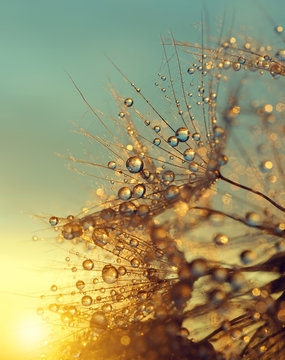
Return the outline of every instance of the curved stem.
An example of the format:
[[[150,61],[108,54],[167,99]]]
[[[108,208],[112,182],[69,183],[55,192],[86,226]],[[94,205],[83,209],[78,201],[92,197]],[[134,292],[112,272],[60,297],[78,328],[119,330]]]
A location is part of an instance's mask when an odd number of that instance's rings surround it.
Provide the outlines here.
[[[217,177],[218,178],[233,185],[248,191],[257,195],[261,197],[269,202],[274,206],[283,212],[285,212],[285,208],[280,205],[270,198],[264,194],[258,191],[252,189],[244,185],[238,183],[225,177],[220,173],[219,173]]]

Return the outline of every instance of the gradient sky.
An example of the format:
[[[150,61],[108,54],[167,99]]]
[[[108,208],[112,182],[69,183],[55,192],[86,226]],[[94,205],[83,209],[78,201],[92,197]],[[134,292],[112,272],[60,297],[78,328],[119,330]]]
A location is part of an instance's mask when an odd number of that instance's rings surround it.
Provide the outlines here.
[[[71,74],[92,105],[105,111],[109,108],[111,102],[105,90],[107,75],[118,77],[105,55],[110,57],[141,87],[150,86],[159,67],[162,57],[159,37],[171,30],[177,39],[194,42],[199,40],[199,32],[193,30],[201,20],[202,2],[189,0],[154,0],[56,1],[16,1],[11,0],[1,3],[0,20],[0,42],[1,46],[0,67],[0,106],[1,112],[0,155],[1,159],[0,256],[1,283],[0,288],[0,330],[1,360],[31,360],[33,352],[47,334],[46,326],[40,322],[35,313],[39,302],[38,296],[47,292],[55,277],[51,267],[53,256],[53,234],[46,230],[48,226],[31,215],[43,215],[48,217],[53,214],[65,216],[77,212],[88,198],[89,189],[65,166],[65,162],[54,153],[69,154],[69,150],[76,154],[84,145],[84,139],[72,133],[74,129],[72,122],[81,122],[87,109],[76,92],[65,71]],[[259,39],[270,37],[272,26],[256,1],[244,0],[232,2],[210,0],[203,3],[208,12],[211,29],[215,29],[224,13],[230,24],[233,18],[236,30],[242,25],[248,26],[248,34]],[[270,10],[267,6],[268,1],[259,1],[277,23],[284,26],[284,0],[270,0]],[[46,239],[32,242],[34,234]],[[93,123],[87,121],[87,125],[97,130]]]

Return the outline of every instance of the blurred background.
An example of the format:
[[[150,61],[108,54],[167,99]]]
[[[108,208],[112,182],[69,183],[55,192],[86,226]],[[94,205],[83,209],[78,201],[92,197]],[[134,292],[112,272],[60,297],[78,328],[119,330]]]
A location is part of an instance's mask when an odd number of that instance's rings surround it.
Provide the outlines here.
[[[200,41],[201,11],[205,9],[207,16],[203,18],[214,32],[219,28],[224,16],[228,24],[238,31],[245,25],[245,33],[259,40],[273,38],[273,26],[268,15],[279,25],[284,25],[284,0],[271,0],[269,8],[267,0],[229,2],[225,0],[208,1],[138,0],[29,1],[11,1],[1,3],[0,22],[0,41],[1,45],[0,68],[0,106],[1,112],[0,155],[1,159],[0,254],[0,329],[1,359],[8,360],[40,358],[40,348],[48,336],[49,328],[36,314],[40,295],[48,293],[60,270],[54,270],[55,248],[50,245],[56,242],[46,222],[39,217],[48,219],[51,215],[64,216],[78,212],[89,198],[91,189],[66,166],[66,161],[55,154],[82,153],[82,148],[95,151],[95,144],[87,145],[86,140],[73,132],[75,128],[72,122],[80,123],[85,116],[87,109],[65,72],[69,72],[92,106],[106,112],[112,112],[112,100],[106,89],[109,76],[117,84],[122,84],[124,96],[131,96],[131,90],[118,75],[106,57],[110,57],[140,88],[152,88],[162,59],[160,36],[172,31],[176,39],[192,42]],[[100,134],[101,129],[95,121],[89,120],[83,124],[88,129]]]

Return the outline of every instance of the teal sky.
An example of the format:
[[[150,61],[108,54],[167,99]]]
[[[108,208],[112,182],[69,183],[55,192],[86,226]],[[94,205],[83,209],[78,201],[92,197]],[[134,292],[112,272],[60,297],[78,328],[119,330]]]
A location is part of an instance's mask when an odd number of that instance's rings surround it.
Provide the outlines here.
[[[258,5],[262,4],[277,24],[284,25],[284,1],[280,0],[267,1],[244,0],[232,2],[224,0],[199,1],[185,0],[132,0],[117,0],[19,1],[12,0],[1,3],[0,20],[0,107],[1,111],[0,156],[1,165],[0,196],[0,234],[1,250],[0,255],[1,287],[0,316],[4,316],[6,325],[15,321],[15,317],[24,311],[33,313],[37,302],[22,296],[11,295],[12,291],[20,294],[40,293],[48,288],[53,274],[34,270],[45,264],[49,249],[48,242],[34,243],[31,237],[46,227],[40,221],[32,220],[29,215],[38,214],[51,215],[55,213],[64,216],[79,210],[88,198],[88,190],[78,183],[77,178],[67,168],[63,159],[57,157],[55,153],[68,154],[70,149],[75,155],[84,145],[84,139],[71,132],[74,128],[71,122],[80,122],[87,109],[76,92],[65,71],[69,72],[92,105],[107,112],[112,102],[105,90],[107,75],[119,79],[105,55],[111,58],[141,87],[150,87],[159,68],[162,56],[159,37],[171,30],[177,39],[192,42],[199,41],[199,32],[192,29],[200,22],[202,6],[207,9],[211,29],[215,29],[221,18],[225,13],[229,25],[234,18],[234,29],[246,25],[249,35],[259,39],[270,38],[272,26]],[[4,360],[26,359],[20,348],[15,350],[12,345],[13,325],[3,328],[1,324],[0,330],[6,337],[2,338],[7,356]],[[121,79],[122,87],[126,88]]]

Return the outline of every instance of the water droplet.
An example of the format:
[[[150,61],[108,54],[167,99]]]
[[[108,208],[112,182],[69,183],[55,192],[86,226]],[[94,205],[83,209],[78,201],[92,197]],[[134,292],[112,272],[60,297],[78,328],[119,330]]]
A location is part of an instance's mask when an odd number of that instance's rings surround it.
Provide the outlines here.
[[[98,329],[103,330],[107,328],[108,324],[107,320],[104,313],[102,311],[98,311],[93,314],[90,320],[90,327],[93,329]]]
[[[109,284],[113,284],[118,278],[118,272],[116,268],[111,265],[105,265],[102,270],[102,277],[103,281]]]
[[[229,239],[227,235],[223,234],[219,234],[221,233],[214,235],[214,240],[215,244],[220,246],[225,245],[228,243]]]
[[[270,161],[262,161],[259,166],[260,170],[264,173],[267,173],[271,171],[273,167],[273,163]]]
[[[279,61],[280,61],[284,62],[285,60],[285,50],[278,50],[275,55]]]
[[[229,278],[229,282],[233,290],[237,291],[243,288],[246,282],[244,277],[242,273],[238,271],[237,271],[232,274],[231,274]]]
[[[132,157],[131,157],[127,160],[126,165],[127,169],[132,173],[136,173],[140,172],[143,168],[143,161],[138,156],[134,156]]]
[[[95,228],[92,234],[92,238],[95,244],[101,246],[103,246],[107,244],[109,239],[107,231],[103,228]]]
[[[175,147],[178,145],[178,141],[177,137],[173,136],[172,136],[170,137],[169,137],[167,141],[170,146]]]
[[[171,200],[175,199],[178,196],[179,192],[179,188],[177,186],[173,185],[169,186],[165,191],[165,195],[166,199]]]
[[[137,247],[139,245],[139,241],[137,239],[133,238],[132,238],[130,242],[130,245],[133,247]]]
[[[71,240],[82,235],[83,231],[83,229],[80,223],[74,222],[72,223],[68,223],[63,226],[62,230],[62,234],[65,239],[70,240]]]
[[[130,216],[136,213],[136,207],[134,203],[132,202],[125,202],[120,204],[119,209],[120,214],[124,216]]]
[[[133,104],[133,99],[132,98],[129,98],[125,99],[124,103],[127,107],[131,107]]]
[[[137,258],[133,258],[130,263],[131,263],[131,266],[135,268],[139,267],[140,263],[140,262]]]
[[[85,286],[85,282],[81,280],[78,280],[76,283],[76,285],[77,289],[81,291]]]
[[[48,308],[49,310],[49,311],[53,312],[57,312],[59,308],[57,304],[50,304]]]
[[[82,305],[86,306],[90,306],[91,305],[93,300],[91,296],[87,295],[86,295],[82,297],[81,301]]]
[[[193,132],[192,137],[195,141],[199,141],[200,139],[200,134],[198,133],[194,133]]]
[[[140,217],[146,216],[149,212],[149,207],[147,205],[143,204],[144,205],[140,205],[137,209],[137,212],[138,216],[142,216]]]
[[[37,314],[39,315],[43,315],[44,313],[44,309],[40,307],[38,308],[37,309]]]
[[[116,162],[114,161],[109,161],[108,164],[108,168],[113,169],[113,171],[116,167]]]
[[[112,311],[112,305],[110,304],[105,304],[102,306],[102,310],[104,313],[108,313]]]
[[[247,265],[251,263],[256,260],[256,253],[254,251],[250,250],[246,250],[244,251],[240,254],[240,258],[243,264]]]
[[[232,65],[233,70],[235,71],[239,71],[241,69],[241,65],[240,62],[233,62]]]
[[[129,200],[132,196],[132,192],[130,188],[126,187],[123,187],[119,189],[118,194],[119,199],[124,200]]]
[[[191,162],[189,165],[189,170],[193,172],[197,172],[198,170],[198,164],[194,162]]]
[[[125,275],[127,271],[125,267],[124,266],[120,266],[118,269],[118,272],[120,276],[121,276]]]
[[[93,269],[94,268],[94,264],[92,260],[91,259],[87,259],[83,261],[82,265],[84,269],[89,271]]]
[[[154,145],[159,146],[161,144],[161,140],[159,138],[155,138],[153,141],[153,143]]]
[[[137,184],[133,189],[133,196],[137,198],[139,198],[143,197],[146,191],[146,189],[144,185],[142,184]]]
[[[139,291],[137,295],[139,300],[143,301],[147,299],[148,298],[148,294],[147,291],[142,290],[140,291]]]
[[[175,176],[174,172],[170,170],[167,170],[162,173],[162,178],[164,182],[166,182],[170,183],[174,181],[175,177]]]
[[[238,58],[238,62],[241,64],[245,64],[246,62],[246,58],[242,56]]]
[[[72,314],[70,314],[66,312],[62,314],[61,315],[61,319],[63,323],[67,324],[71,323],[73,319],[71,315]]]
[[[275,27],[275,32],[279,34],[283,32],[283,27],[280,25],[279,25]]]
[[[57,217],[53,216],[51,218],[50,216],[49,222],[51,225],[52,226],[56,226],[58,224],[59,220]]]
[[[218,126],[216,126],[214,130],[214,134],[216,138],[219,138],[224,135],[224,129]]]
[[[248,212],[245,217],[245,222],[246,220],[247,225],[254,227],[259,225],[260,223],[260,219],[261,221],[259,214],[252,212]]]
[[[116,214],[114,210],[111,208],[106,208],[108,209],[103,209],[101,212],[101,218],[105,220],[109,220],[114,218]]]
[[[176,134],[175,134],[179,141],[184,142],[185,142],[189,139],[190,133],[188,129],[183,127],[178,129],[177,128]]]
[[[190,161],[192,161],[194,159],[195,155],[195,151],[193,150],[194,149],[188,148],[184,151],[183,155],[185,160]]]
[[[51,287],[51,291],[56,292],[58,289],[56,285],[52,285]]]

